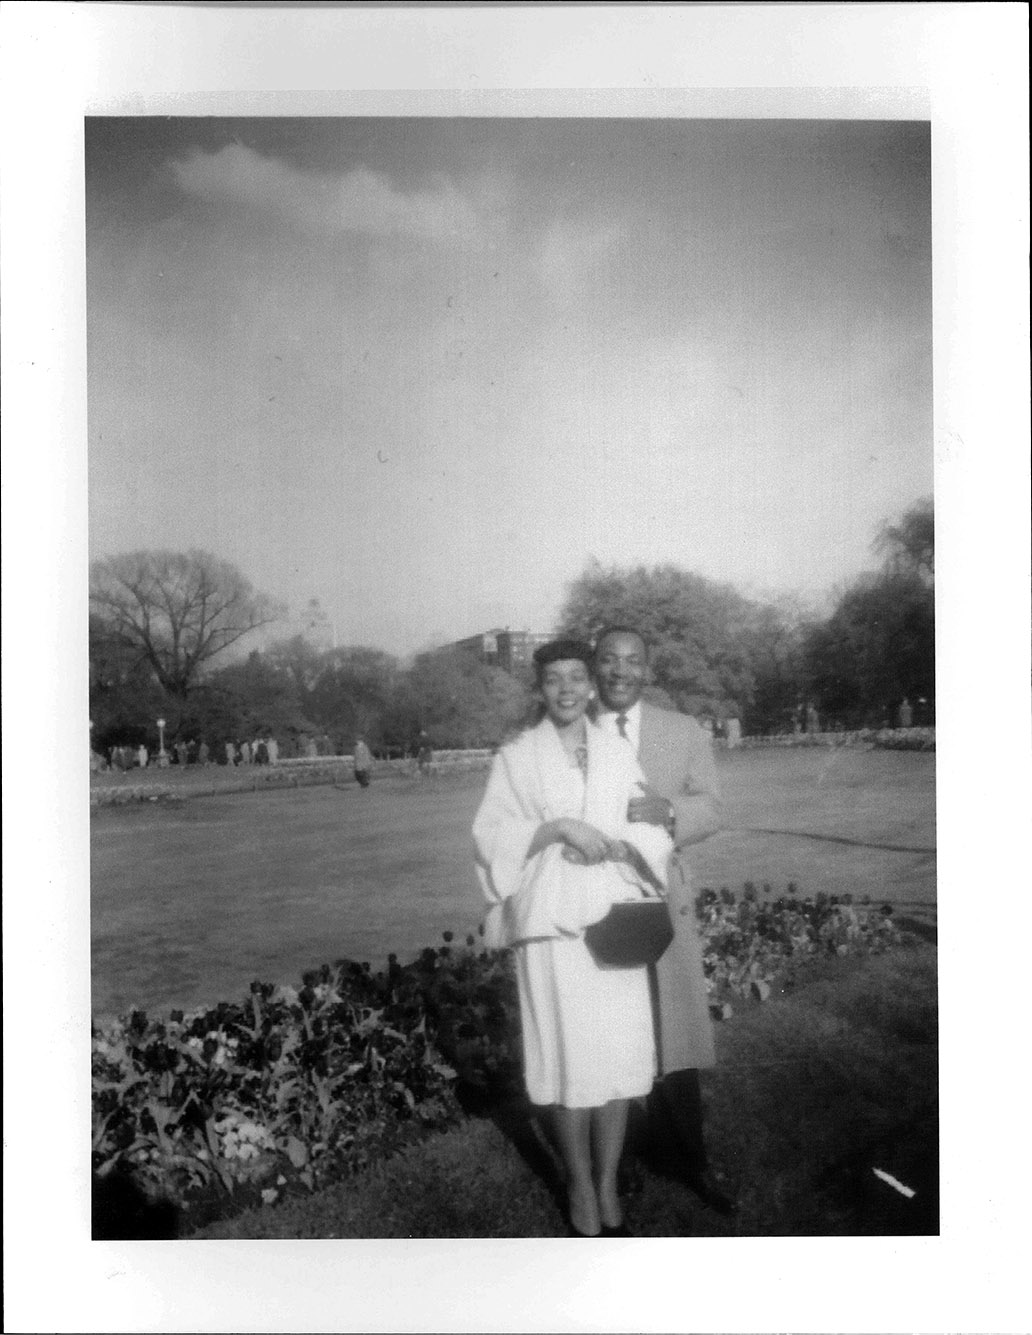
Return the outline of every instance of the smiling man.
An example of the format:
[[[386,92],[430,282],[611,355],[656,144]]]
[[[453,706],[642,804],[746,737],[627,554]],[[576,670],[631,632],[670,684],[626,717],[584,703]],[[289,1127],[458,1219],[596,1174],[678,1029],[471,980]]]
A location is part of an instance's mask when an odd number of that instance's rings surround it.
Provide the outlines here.
[[[652,1153],[710,1207],[725,1215],[734,1212],[735,1204],[718,1188],[709,1171],[703,1135],[699,1069],[714,1065],[715,1056],[702,953],[684,850],[719,829],[720,821],[715,767],[709,738],[694,718],[647,704],[640,699],[648,678],[648,648],[640,632],[630,626],[605,627],[596,638],[594,666],[601,705],[598,724],[624,739],[634,749],[648,782],[628,806],[628,820],[666,826],[673,836],[675,848],[670,869],[668,898],[675,938],[656,966],[655,1013],[659,1077],[649,1099],[649,1146]]]

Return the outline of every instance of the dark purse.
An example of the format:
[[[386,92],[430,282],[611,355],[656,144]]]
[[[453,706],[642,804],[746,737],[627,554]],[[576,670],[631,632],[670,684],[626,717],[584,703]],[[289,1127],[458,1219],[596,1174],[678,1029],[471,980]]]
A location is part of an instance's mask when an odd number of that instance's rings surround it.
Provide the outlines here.
[[[662,899],[650,897],[614,904],[604,918],[585,929],[584,940],[596,962],[603,967],[640,967],[656,964],[673,940],[674,934],[667,903]]]

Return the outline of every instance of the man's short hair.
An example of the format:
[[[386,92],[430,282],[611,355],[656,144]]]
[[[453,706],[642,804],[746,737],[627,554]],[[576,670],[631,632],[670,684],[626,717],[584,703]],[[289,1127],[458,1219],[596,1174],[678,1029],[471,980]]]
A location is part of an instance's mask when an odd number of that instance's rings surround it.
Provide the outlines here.
[[[649,651],[649,644],[647,639],[640,629],[634,626],[623,624],[605,625],[596,635],[594,641],[594,653],[597,658],[600,644],[608,637],[619,634],[634,636],[642,643],[647,658]]]

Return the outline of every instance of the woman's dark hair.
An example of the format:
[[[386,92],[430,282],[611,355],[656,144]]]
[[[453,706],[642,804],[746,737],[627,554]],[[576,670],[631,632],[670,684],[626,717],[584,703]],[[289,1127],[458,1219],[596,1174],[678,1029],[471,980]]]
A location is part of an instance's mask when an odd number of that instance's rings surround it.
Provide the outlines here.
[[[571,638],[564,638],[548,642],[535,650],[532,656],[536,674],[539,681],[544,668],[553,662],[573,660],[581,661],[591,673],[593,662],[593,651],[590,645],[583,641]]]

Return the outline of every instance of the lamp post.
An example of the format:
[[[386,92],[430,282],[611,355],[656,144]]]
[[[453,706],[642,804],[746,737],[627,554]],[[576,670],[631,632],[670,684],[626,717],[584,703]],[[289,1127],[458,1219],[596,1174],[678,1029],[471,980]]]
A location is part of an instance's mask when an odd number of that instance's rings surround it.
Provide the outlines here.
[[[166,723],[165,718],[158,718],[156,721],[159,732],[159,749],[157,761],[159,767],[166,767],[169,763],[169,759],[164,747],[164,730]]]

